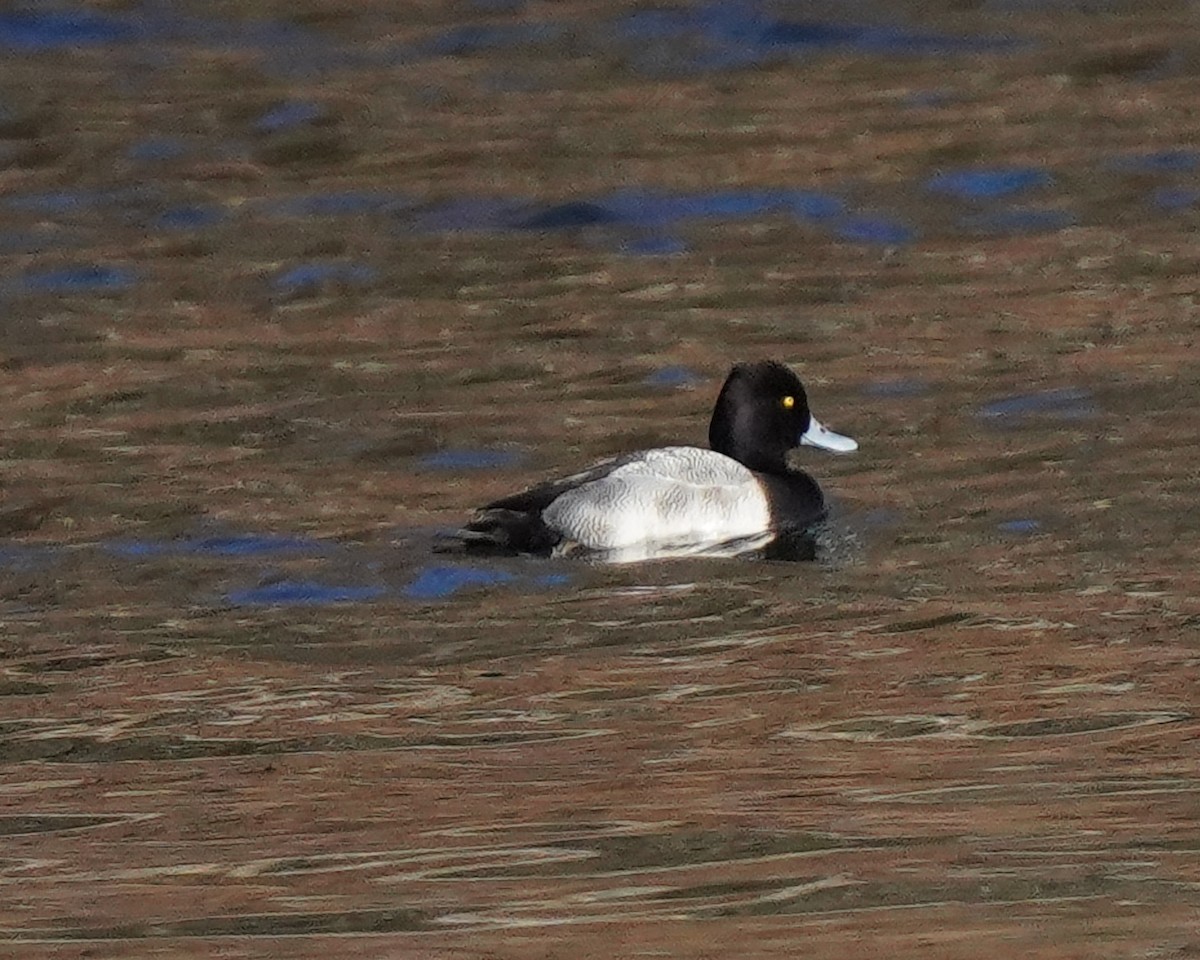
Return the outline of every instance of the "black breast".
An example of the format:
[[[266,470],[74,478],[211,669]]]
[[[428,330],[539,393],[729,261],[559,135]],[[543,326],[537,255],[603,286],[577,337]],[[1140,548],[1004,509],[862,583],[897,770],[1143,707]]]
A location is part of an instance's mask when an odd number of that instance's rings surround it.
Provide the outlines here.
[[[797,471],[781,475],[757,475],[767,495],[771,519],[771,529],[781,531],[802,530],[824,519],[827,514],[827,510],[823,494],[816,481],[806,473]]]

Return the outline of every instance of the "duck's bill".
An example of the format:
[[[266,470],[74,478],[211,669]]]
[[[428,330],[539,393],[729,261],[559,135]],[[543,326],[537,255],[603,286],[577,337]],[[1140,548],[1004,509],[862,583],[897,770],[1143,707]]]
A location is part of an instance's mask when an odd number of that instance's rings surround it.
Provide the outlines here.
[[[846,453],[856,451],[859,444],[853,439],[830,430],[813,417],[810,426],[800,437],[800,445],[811,445],[831,452]]]

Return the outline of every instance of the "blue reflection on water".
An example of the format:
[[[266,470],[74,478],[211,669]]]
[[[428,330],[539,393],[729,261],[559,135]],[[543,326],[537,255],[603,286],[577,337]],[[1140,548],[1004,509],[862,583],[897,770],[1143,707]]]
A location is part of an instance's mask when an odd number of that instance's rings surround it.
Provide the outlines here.
[[[302,218],[315,217],[358,216],[391,212],[409,206],[411,201],[399,195],[378,191],[344,191],[340,192],[317,193],[297,196],[272,204],[268,209],[274,215]]]
[[[421,600],[444,599],[467,587],[510,583],[517,579],[514,575],[504,570],[457,566],[434,566],[421,569],[415,579],[404,587],[402,593],[408,599]]]
[[[1015,44],[1009,38],[957,36],[916,31],[890,26],[867,27],[817,21],[780,21],[766,30],[760,40],[763,44],[810,50],[817,49],[852,48],[864,52],[878,54],[934,55],[979,52],[1009,48]]]
[[[255,130],[266,133],[275,132],[310,123],[322,117],[325,112],[318,104],[302,101],[289,101],[277,105],[256,119],[252,125]]]
[[[1032,234],[1057,231],[1075,225],[1078,220],[1073,213],[1059,209],[1033,208],[1013,208],[990,211],[963,218],[959,224],[968,231],[990,235],[1011,235]]]
[[[126,215],[144,212],[162,203],[161,191],[152,186],[140,185],[136,186],[101,190],[64,190],[12,195],[2,201],[5,207],[18,212],[38,214],[49,217],[66,216],[99,210],[110,211]]]
[[[0,13],[0,47],[22,54],[139,42],[146,47],[139,57],[142,65],[155,66],[169,62],[171,45],[189,44],[220,49],[250,51],[259,55],[259,66],[292,75],[345,67],[394,62],[403,56],[403,51],[389,49],[368,54],[361,51],[337,46],[318,33],[285,21],[234,18],[226,19],[189,16],[178,12],[175,4],[147,0],[139,4],[123,4],[131,13],[105,13],[74,10],[24,10]],[[112,79],[117,83],[127,82],[128,78],[114,72]]]
[[[271,278],[270,287],[276,293],[292,295],[317,291],[327,284],[338,284],[352,286],[363,286],[368,285],[377,279],[377,273],[372,267],[355,263],[311,262],[296,265],[283,271]]]
[[[12,210],[45,214],[61,214],[72,213],[92,208],[104,202],[108,195],[95,191],[52,191],[50,192],[10,196],[4,200],[4,204]]]
[[[1184,210],[1194,206],[1200,201],[1200,190],[1192,188],[1172,187],[1162,187],[1153,191],[1150,196],[1150,203],[1157,208],[1171,212]]]
[[[8,541],[0,541],[0,569],[19,572],[40,569],[44,569],[60,559],[65,551],[60,547],[49,545],[34,545]]]
[[[555,40],[567,34],[567,25],[549,22],[528,23],[465,25],[456,27],[430,38],[418,47],[419,52],[433,56],[462,56],[495,49],[525,46]]]
[[[125,42],[137,39],[140,33],[133,21],[105,14],[80,11],[26,11],[0,13],[0,45],[23,51],[40,51]]]
[[[256,588],[233,591],[226,595],[227,602],[236,606],[311,606],[335,603],[370,601],[382,597],[387,591],[381,586],[334,585],[304,580],[283,580]]]
[[[1029,416],[1048,416],[1056,419],[1075,420],[1088,418],[1098,413],[1092,394],[1085,389],[1066,387],[1004,397],[988,403],[977,409],[976,415],[982,419],[997,421],[1009,418],[1021,418]]]
[[[161,229],[174,230],[194,230],[214,225],[225,219],[225,211],[219,207],[190,205],[172,208],[162,212],[151,221],[151,226]]]
[[[1039,520],[1026,518],[1022,518],[1002,522],[997,525],[997,529],[1005,533],[1021,535],[1026,535],[1038,532],[1041,528],[1042,524]]]
[[[1174,148],[1145,153],[1123,155],[1110,159],[1106,165],[1109,169],[1124,173],[1155,174],[1188,173],[1200,169],[1200,151],[1192,149]]]
[[[321,541],[307,538],[250,534],[203,537],[156,541],[152,540],[122,540],[106,542],[102,548],[110,553],[132,559],[169,555],[185,554],[234,557],[284,553],[314,555],[326,553],[329,546]]]
[[[1012,49],[1018,45],[1007,37],[958,36],[907,29],[895,25],[867,26],[832,21],[779,19],[764,11],[763,5],[745,0],[721,0],[686,8],[663,8],[639,10],[616,18],[609,28],[615,36],[643,48],[629,60],[636,67],[660,72],[673,66],[680,73],[732,69],[770,62],[784,55],[807,55],[821,51],[842,49],[877,55],[943,55]]]
[[[935,108],[955,102],[955,97],[948,92],[935,90],[913,92],[904,97],[902,102],[907,106],[913,108]]]
[[[899,524],[904,517],[900,512],[886,507],[877,507],[869,510],[861,516],[863,524],[869,528],[876,529],[885,529]]]
[[[63,246],[70,239],[60,232],[43,229],[20,231],[0,231],[0,254],[33,254]]]
[[[678,193],[638,188],[625,188],[597,198],[594,204],[621,223],[644,228],[665,228],[684,220],[709,218],[720,219],[746,218],[777,212],[791,215],[803,221],[819,221],[838,216],[844,212],[845,204],[839,197],[824,192],[784,188],[767,188],[684,193]]]
[[[886,218],[863,216],[850,216],[836,223],[833,229],[836,236],[843,240],[859,243],[890,246],[900,246],[914,241],[919,236],[916,229],[904,223]]]
[[[1014,42],[1005,37],[966,37],[907,30],[893,26],[863,26],[815,20],[779,20],[762,13],[759,5],[747,0],[718,0],[682,10],[642,10],[615,19],[613,29],[624,35],[642,40],[670,40],[675,37],[700,36],[711,42],[741,44],[758,48],[785,47],[795,49],[834,49],[850,47],[872,53],[959,53],[1012,47]]]
[[[649,386],[672,388],[686,386],[699,382],[702,378],[693,371],[683,366],[674,365],[661,368],[643,378],[642,383]]]
[[[651,9],[638,10],[619,18],[612,24],[615,31],[628,37],[644,40],[662,40],[669,39],[701,26],[701,22],[695,12],[681,9]]]
[[[187,152],[187,145],[181,139],[169,137],[147,138],[131,145],[125,155],[131,160],[139,162],[160,162],[178,158]]]
[[[117,292],[131,288],[138,280],[137,274],[129,268],[84,264],[27,273],[21,278],[21,284],[26,291],[34,293],[84,293]]]
[[[400,591],[404,597],[411,600],[440,600],[448,598],[465,589],[480,587],[503,585],[511,587],[555,588],[569,584],[572,579],[570,574],[559,572],[532,574],[518,574],[502,569],[457,564],[420,567],[415,577]]]
[[[518,221],[521,216],[528,216],[531,206],[527,200],[481,197],[462,197],[427,207],[414,215],[414,228],[421,231],[447,232],[452,231],[482,231],[503,229]]]
[[[925,183],[925,188],[932,192],[953,196],[962,199],[995,199],[1038,188],[1053,186],[1053,179],[1047,172],[1031,167],[1006,168],[946,171],[929,178]]]
[[[689,248],[686,242],[677,237],[666,235],[649,235],[622,240],[619,246],[620,252],[636,256],[672,256],[686,253]]]
[[[624,188],[605,195],[543,207],[523,199],[461,197],[413,212],[413,226],[419,230],[560,230],[599,227],[631,227],[649,232],[645,237],[631,239],[626,247],[632,252],[657,253],[680,252],[680,242],[673,237],[658,233],[689,219],[743,219],[775,213],[791,216],[803,222],[823,222],[840,216],[846,211],[844,200],[834,195],[818,191],[785,188],[676,193],[645,188]]]
[[[570,229],[618,223],[620,217],[596,203],[582,202],[570,202],[551,207],[515,224],[516,228],[526,230],[547,230]]]
[[[135,5],[131,13],[23,10],[0,14],[0,45],[22,53],[141,41],[165,49],[176,43],[258,52],[260,65],[294,75],[352,67],[388,67],[422,56],[462,56],[570,41],[569,53],[587,56],[611,51],[614,41],[622,45],[622,61],[642,72],[691,74],[741,69],[824,50],[843,49],[871,55],[941,55],[1010,49],[1018,45],[1008,38],[949,35],[891,25],[860,25],[812,20],[787,21],[764,11],[765,4],[743,0],[720,0],[685,8],[639,10],[601,23],[528,18],[503,22],[462,24],[430,34],[414,46],[383,45],[370,49],[338,44],[319,32],[283,20],[206,18],[181,14],[172,4],[149,2]],[[484,14],[509,13],[522,8],[521,0],[471,0]],[[308,122],[315,117],[289,113],[278,118],[283,125]],[[278,129],[272,117],[264,129]]]

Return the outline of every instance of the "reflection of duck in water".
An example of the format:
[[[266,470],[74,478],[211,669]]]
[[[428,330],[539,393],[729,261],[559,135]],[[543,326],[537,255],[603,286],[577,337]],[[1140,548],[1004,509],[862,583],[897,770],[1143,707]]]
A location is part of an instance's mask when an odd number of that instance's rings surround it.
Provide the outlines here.
[[[610,560],[637,560],[663,556],[746,552],[797,536],[826,515],[825,501],[817,483],[806,473],[788,467],[788,453],[800,444],[841,452],[857,450],[856,441],[830,431],[811,416],[804,387],[794,373],[782,363],[769,361],[734,366],[720,391],[708,430],[711,449],[683,446],[650,449],[604,461],[579,474],[547,482],[488,504],[455,536],[469,549],[488,552],[562,555],[582,550]]]

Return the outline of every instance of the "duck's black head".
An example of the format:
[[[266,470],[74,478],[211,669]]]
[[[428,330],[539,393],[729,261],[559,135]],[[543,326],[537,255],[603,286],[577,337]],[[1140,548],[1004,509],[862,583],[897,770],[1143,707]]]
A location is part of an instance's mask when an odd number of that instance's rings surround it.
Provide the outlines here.
[[[784,364],[772,360],[733,366],[718,396],[709,428],[709,442],[712,449],[737,460],[752,470],[777,474],[788,473],[787,454],[802,443],[838,452],[848,452],[857,448],[855,441],[827,430],[811,415],[805,390],[798,377]]]

